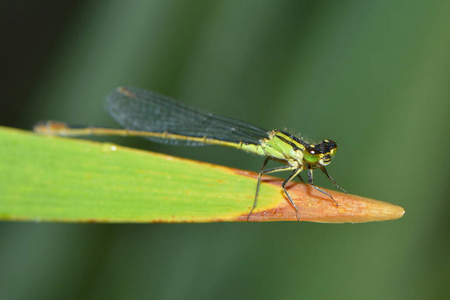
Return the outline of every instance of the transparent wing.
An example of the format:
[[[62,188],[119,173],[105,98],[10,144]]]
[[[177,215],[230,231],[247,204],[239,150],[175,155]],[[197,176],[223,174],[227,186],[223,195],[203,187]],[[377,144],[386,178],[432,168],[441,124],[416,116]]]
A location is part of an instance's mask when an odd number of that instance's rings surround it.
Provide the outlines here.
[[[205,137],[223,141],[238,143],[241,142],[249,144],[258,144],[261,139],[268,138],[268,131],[241,121],[213,114],[198,108],[193,107],[176,101],[170,98],[147,90],[134,87],[120,87],[109,94],[106,100],[106,108],[113,118],[121,125],[126,128],[131,130],[163,133],[165,132],[190,137]],[[146,139],[161,143],[166,143],[175,145],[198,146],[202,146],[206,144],[195,141],[171,139],[166,139],[154,137],[146,137]]]

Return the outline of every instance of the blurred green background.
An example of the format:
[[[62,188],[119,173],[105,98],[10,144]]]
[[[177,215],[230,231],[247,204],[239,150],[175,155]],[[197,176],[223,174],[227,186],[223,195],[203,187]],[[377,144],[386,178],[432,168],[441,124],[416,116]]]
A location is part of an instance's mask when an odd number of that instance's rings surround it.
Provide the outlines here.
[[[390,202],[405,207],[406,213],[403,219],[379,223],[335,225],[293,222],[257,224],[53,224],[4,222],[0,224],[0,299],[397,299],[444,299],[449,293],[449,162],[448,158],[450,123],[450,2],[445,0],[429,1],[264,1],[111,0],[33,1],[3,2],[1,10],[1,74],[0,125],[30,129],[37,120],[54,119],[80,124],[114,125],[113,120],[105,113],[102,102],[106,94],[116,86],[133,85],[156,91],[217,113],[247,121],[268,129],[286,128],[312,139],[330,138],[338,141],[339,152],[328,172],[351,193]],[[120,144],[255,171],[259,170],[263,159],[230,149],[215,147],[184,148],[161,145],[137,139],[109,139]],[[317,175],[318,185],[332,187],[323,176]]]

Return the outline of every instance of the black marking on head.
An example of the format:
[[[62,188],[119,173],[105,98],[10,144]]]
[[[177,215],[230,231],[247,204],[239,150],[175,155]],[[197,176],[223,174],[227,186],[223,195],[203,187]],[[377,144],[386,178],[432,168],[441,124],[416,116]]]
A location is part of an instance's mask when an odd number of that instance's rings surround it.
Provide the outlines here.
[[[332,152],[330,151],[337,148],[337,147],[336,143],[334,141],[330,140],[323,140],[323,141],[316,145],[318,152],[322,154],[326,154]]]

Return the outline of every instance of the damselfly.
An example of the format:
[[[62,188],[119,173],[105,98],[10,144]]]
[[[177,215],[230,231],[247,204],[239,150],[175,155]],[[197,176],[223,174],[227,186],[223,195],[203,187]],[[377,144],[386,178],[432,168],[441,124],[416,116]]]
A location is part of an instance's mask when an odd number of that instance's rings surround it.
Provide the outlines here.
[[[106,102],[106,108],[114,119],[126,129],[72,126],[65,123],[53,121],[42,122],[36,125],[34,130],[41,134],[65,136],[98,135],[116,135],[137,136],[161,143],[190,146],[219,145],[240,149],[266,157],[258,177],[253,206],[247,217],[248,221],[257,204],[262,175],[284,171],[291,171],[290,175],[283,181],[282,188],[290,203],[295,210],[299,221],[299,211],[286,189],[288,183],[297,177],[303,182],[300,172],[307,170],[308,182],[312,187],[326,195],[338,206],[333,197],[328,193],[313,184],[313,169],[320,169],[336,187],[345,192],[332,178],[325,168],[336,154],[337,146],[333,140],[324,140],[316,144],[309,143],[302,139],[282,130],[273,130],[269,131],[241,121],[214,114],[176,101],[168,97],[146,90],[134,87],[119,87],[108,95]],[[286,164],[275,168],[265,169],[268,160],[273,160]]]

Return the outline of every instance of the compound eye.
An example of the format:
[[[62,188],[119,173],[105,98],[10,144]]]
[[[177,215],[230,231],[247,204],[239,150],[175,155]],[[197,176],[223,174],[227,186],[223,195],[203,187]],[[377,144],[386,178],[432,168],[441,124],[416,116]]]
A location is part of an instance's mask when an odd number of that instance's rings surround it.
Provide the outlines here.
[[[337,148],[337,144],[334,141],[330,140],[325,140],[321,142],[325,145],[325,147],[332,149],[335,148]]]
[[[330,152],[331,156],[335,156],[337,151],[337,147],[333,148],[330,150]]]
[[[309,154],[314,155],[316,155],[318,152],[314,145],[309,146],[306,150],[307,150]]]
[[[334,141],[330,140],[325,140],[322,142],[324,146],[324,153],[328,153],[332,156],[334,156],[336,154],[337,150],[337,145]]]

